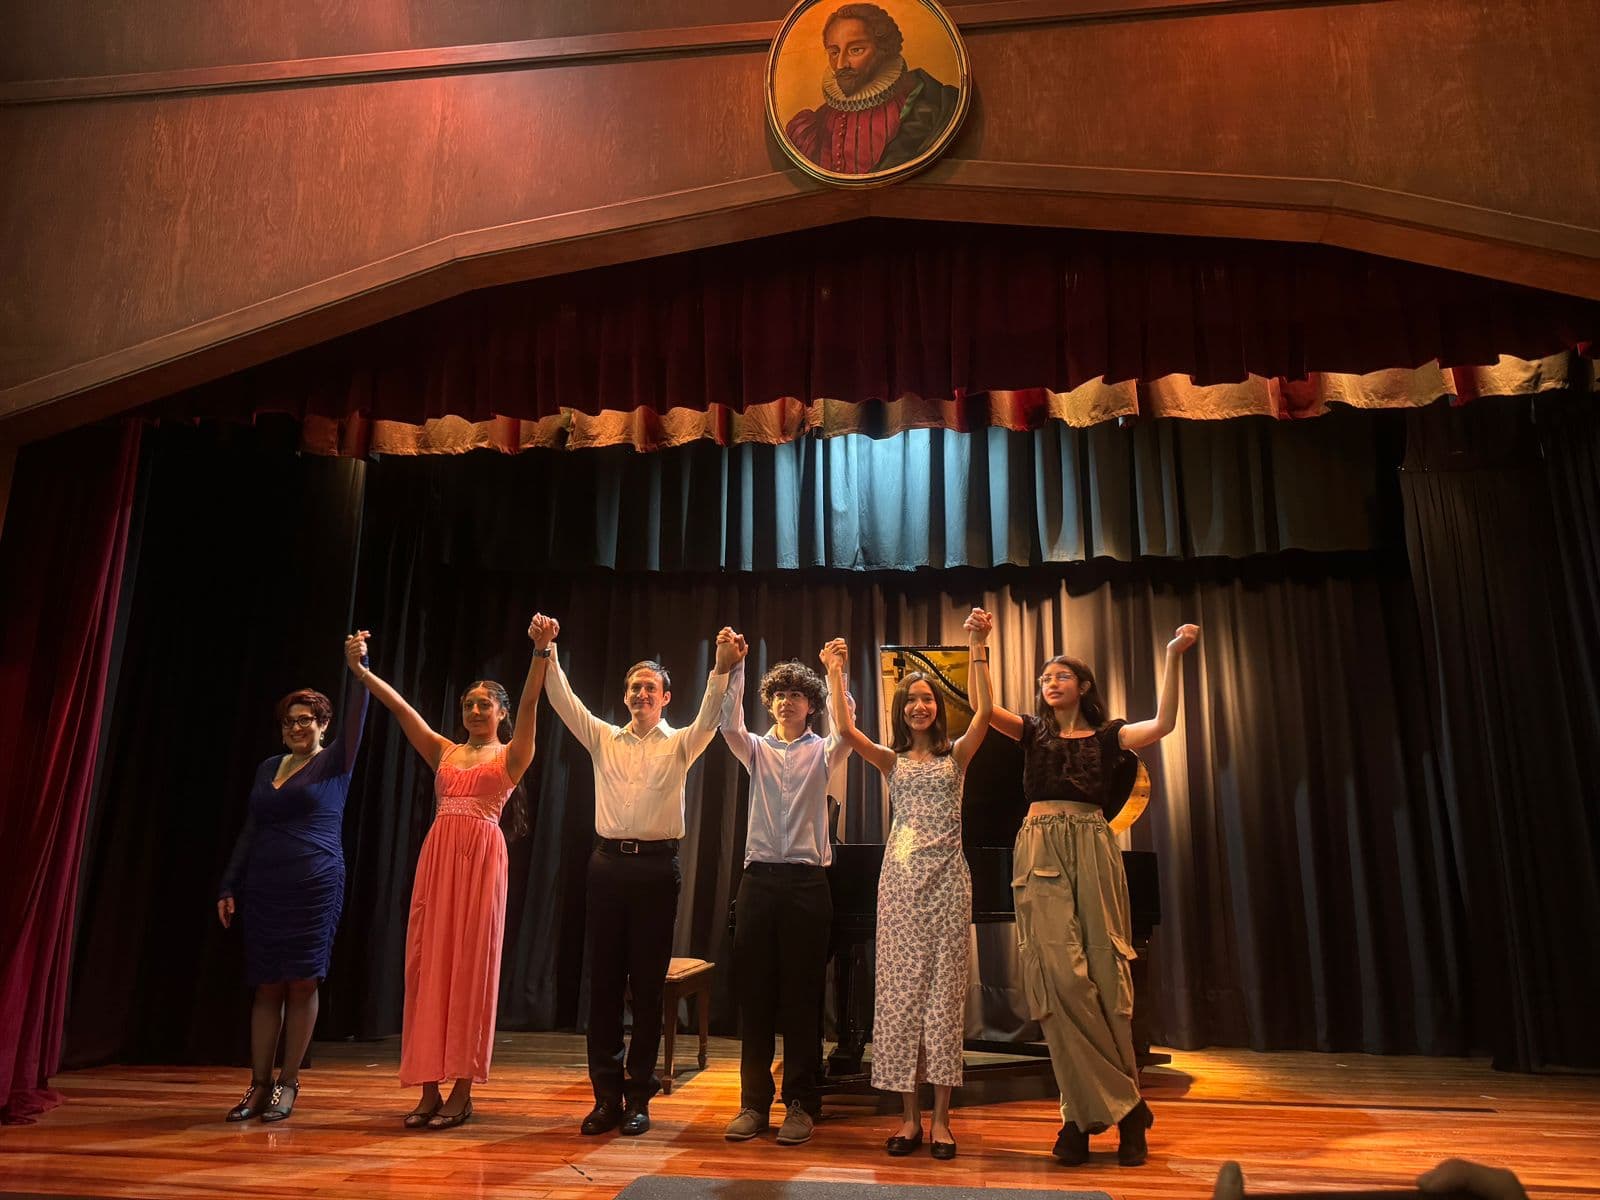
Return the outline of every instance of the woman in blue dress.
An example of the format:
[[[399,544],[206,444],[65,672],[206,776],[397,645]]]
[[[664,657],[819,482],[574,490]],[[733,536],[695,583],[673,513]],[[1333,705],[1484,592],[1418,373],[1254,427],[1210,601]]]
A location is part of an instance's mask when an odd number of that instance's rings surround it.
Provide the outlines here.
[[[327,696],[307,688],[291,693],[278,702],[277,713],[286,754],[269,756],[256,770],[245,822],[221,884],[216,910],[224,927],[230,927],[237,913],[244,932],[248,983],[255,989],[251,1020],[252,1083],[240,1103],[228,1112],[227,1121],[278,1121],[290,1116],[299,1090],[298,1071],[310,1041],[318,1010],[318,985],[327,972],[333,937],[342,908],[345,868],[341,837],[344,809],[364,723],[368,692],[364,686],[367,631],[360,631],[345,640],[345,660],[351,674],[346,689],[346,724],[334,742],[322,744],[333,715]],[[282,1071],[275,1084],[272,1079],[273,1060],[281,1033],[285,1042]]]

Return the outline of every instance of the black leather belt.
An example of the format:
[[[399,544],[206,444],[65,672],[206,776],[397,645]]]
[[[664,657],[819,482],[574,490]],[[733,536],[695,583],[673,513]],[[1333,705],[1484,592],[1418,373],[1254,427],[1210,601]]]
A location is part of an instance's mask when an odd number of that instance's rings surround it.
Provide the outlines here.
[[[679,843],[677,839],[653,840],[619,839],[597,837],[596,842],[597,848],[605,852],[630,856],[639,855],[653,856],[666,855],[676,855]]]

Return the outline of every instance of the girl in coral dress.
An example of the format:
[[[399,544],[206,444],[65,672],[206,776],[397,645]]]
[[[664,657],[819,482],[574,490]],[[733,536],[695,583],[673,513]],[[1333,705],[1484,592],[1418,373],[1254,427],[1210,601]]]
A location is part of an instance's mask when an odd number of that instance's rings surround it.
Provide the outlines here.
[[[518,785],[535,753],[535,713],[549,658],[536,655],[530,664],[514,729],[504,741],[513,714],[506,690],[493,680],[479,680],[468,687],[459,701],[467,740],[457,744],[435,732],[395,689],[367,669],[360,677],[373,696],[397,717],[408,740],[435,771],[436,817],[425,839],[417,865],[407,931],[400,1080],[404,1086],[421,1086],[421,1098],[404,1123],[410,1129],[445,1129],[461,1124],[472,1115],[471,1085],[487,1080],[494,1032],[507,888],[507,842],[498,822],[508,799],[512,801],[512,837],[527,831],[526,801]],[[447,1099],[441,1097],[441,1084],[454,1083]]]

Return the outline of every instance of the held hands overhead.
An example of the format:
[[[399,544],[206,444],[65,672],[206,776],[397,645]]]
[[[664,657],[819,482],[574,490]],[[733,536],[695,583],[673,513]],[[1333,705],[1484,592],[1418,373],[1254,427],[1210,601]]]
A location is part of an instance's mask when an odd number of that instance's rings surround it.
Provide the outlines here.
[[[528,629],[528,636],[533,642],[536,650],[546,651],[559,635],[559,622],[554,618],[541,613],[534,613]]]
[[[368,655],[368,641],[371,635],[368,630],[358,630],[344,640],[344,656],[348,669],[358,674],[363,670],[363,661]]]
[[[718,674],[730,671],[734,665],[745,658],[748,653],[748,643],[744,636],[739,634],[730,627],[725,626],[716,635],[716,645],[715,670]]]
[[[1170,653],[1181,655],[1197,643],[1200,632],[1199,625],[1188,623],[1179,626],[1176,631],[1174,637],[1168,644],[1167,648]]]

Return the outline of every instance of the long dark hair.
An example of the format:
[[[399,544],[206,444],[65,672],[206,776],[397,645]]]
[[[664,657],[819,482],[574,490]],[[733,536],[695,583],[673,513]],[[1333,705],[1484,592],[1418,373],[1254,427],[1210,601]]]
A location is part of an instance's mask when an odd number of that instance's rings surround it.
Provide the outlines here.
[[[1053,666],[1064,666],[1073,672],[1081,684],[1087,685],[1079,700],[1079,713],[1090,726],[1097,731],[1107,723],[1108,717],[1093,671],[1086,663],[1067,655],[1058,655],[1046,662],[1040,672],[1041,676]],[[1042,685],[1038,685],[1036,697],[1036,714],[1052,734],[1056,731],[1055,710],[1045,701]]]
[[[515,786],[501,815],[501,825],[508,841],[515,841],[528,834],[530,828],[529,805],[525,789],[519,780]],[[464,703],[470,691],[481,688],[501,707],[505,715],[496,730],[496,737],[503,743],[509,743],[514,732],[510,697],[504,686],[495,680],[481,679],[472,682],[465,688],[458,701],[458,706]]]
[[[935,707],[935,720],[930,732],[933,754],[941,756],[951,753],[952,744],[948,736],[944,701],[937,682],[928,674],[921,671],[911,671],[902,677],[894,693],[891,708],[892,750],[897,753],[909,752],[913,745],[912,733],[905,720],[904,709],[912,685],[920,681],[928,685],[933,694]]]

